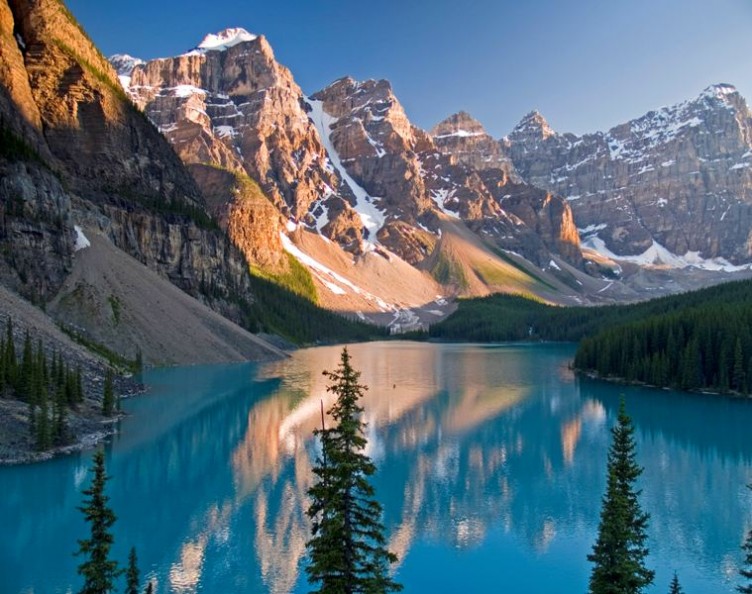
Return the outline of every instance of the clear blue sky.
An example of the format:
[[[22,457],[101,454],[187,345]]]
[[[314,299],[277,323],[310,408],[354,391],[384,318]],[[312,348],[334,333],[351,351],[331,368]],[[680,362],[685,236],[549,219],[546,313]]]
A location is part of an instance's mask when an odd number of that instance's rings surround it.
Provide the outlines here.
[[[752,0],[380,0],[371,2],[360,0],[128,0],[66,0],[69,7],[105,54],[128,53],[145,59],[175,55],[196,46],[206,33],[238,25],[268,38],[279,61],[291,69],[299,85],[310,94],[342,76],[389,79],[412,121],[426,130],[451,113],[464,109],[478,118],[495,137],[507,134],[525,113],[537,107],[556,131],[581,133],[605,129],[658,107],[694,96],[711,83],[732,83],[752,102]]]

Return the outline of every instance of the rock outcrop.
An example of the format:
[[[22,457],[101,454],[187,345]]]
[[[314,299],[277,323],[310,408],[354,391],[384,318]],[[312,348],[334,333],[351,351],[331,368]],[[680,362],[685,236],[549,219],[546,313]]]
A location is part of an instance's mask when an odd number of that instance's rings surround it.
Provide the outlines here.
[[[472,169],[479,171],[494,169],[500,170],[509,178],[515,181],[519,181],[510,158],[502,150],[498,142],[486,132],[481,123],[466,112],[461,111],[447,118],[435,126],[431,131],[432,138],[437,147],[442,153],[452,155],[461,163]]]
[[[537,111],[527,115],[502,143],[521,176],[530,183],[566,197],[574,213],[575,220],[589,244],[607,253],[633,257],[643,255],[646,264],[655,256],[656,263],[675,257],[707,267],[725,266],[723,259],[736,265],[752,261],[752,114],[738,92],[731,85],[715,85],[702,92],[697,98],[654,111],[603,133],[587,134],[581,137],[555,133]]]

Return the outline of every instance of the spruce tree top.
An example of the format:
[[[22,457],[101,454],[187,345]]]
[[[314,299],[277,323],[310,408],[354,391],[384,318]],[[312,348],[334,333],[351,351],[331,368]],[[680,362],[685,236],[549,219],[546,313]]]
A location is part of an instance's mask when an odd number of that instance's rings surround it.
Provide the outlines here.
[[[75,554],[85,556],[86,560],[78,566],[78,573],[84,577],[84,584],[79,594],[108,594],[113,591],[115,579],[122,573],[116,561],[110,560],[109,555],[114,539],[110,531],[116,519],[115,515],[108,505],[109,498],[105,493],[105,485],[109,477],[105,473],[104,452],[100,450],[93,455],[93,471],[94,475],[91,486],[82,492],[85,496],[84,503],[79,509],[83,514],[90,528],[90,538],[79,540],[79,551]]]
[[[312,522],[312,538],[307,544],[310,562],[306,569],[310,583],[318,584],[317,594],[384,594],[401,590],[401,586],[389,577],[389,567],[397,557],[387,550],[384,529],[381,521],[382,507],[374,498],[374,490],[368,479],[375,471],[375,465],[363,451],[366,445],[364,425],[360,417],[363,410],[358,401],[366,387],[357,383],[361,374],[353,369],[347,349],[343,349],[339,367],[335,372],[323,372],[332,382],[327,389],[338,397],[329,412],[334,422],[333,427],[319,429],[314,432],[321,440],[321,456],[316,460],[313,470],[317,480],[309,490],[311,504],[307,513]]]
[[[638,499],[641,491],[634,488],[634,483],[641,474],[643,469],[636,463],[636,448],[632,423],[626,412],[624,400],[622,399],[616,424],[612,430],[612,443],[608,453],[607,472],[607,490],[603,497],[597,540],[587,558],[593,565],[589,586],[590,594],[639,594],[654,581],[654,571],[646,568],[645,561],[649,551],[647,547],[647,528],[650,515],[642,511]]]

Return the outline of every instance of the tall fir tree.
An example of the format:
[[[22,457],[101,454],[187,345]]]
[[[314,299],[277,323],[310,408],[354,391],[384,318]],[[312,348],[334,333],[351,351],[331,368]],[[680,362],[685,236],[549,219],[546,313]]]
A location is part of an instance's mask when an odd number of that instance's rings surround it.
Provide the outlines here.
[[[20,381],[18,387],[18,395],[20,399],[28,402],[31,397],[33,388],[35,371],[36,371],[34,363],[35,361],[30,334],[27,329],[25,335],[22,353],[20,372]]]
[[[82,377],[82,373],[80,365],[76,369],[75,388],[75,392],[76,396],[75,400],[77,405],[82,403],[84,398],[83,391]]]
[[[670,587],[669,594],[683,594],[683,590],[679,582],[678,577],[676,572],[674,572],[673,578],[671,582]]]
[[[641,474],[643,469],[636,463],[636,450],[633,427],[622,400],[620,404],[617,424],[612,430],[612,443],[608,454],[607,471],[607,489],[603,498],[597,540],[587,558],[593,565],[589,586],[590,594],[638,594],[653,582],[655,572],[646,568],[645,563],[648,552],[646,531],[650,515],[642,511],[639,502],[640,490],[635,490],[634,484]]]
[[[744,561],[743,565],[739,570],[739,575],[746,580],[744,584],[737,586],[737,591],[743,594],[752,594],[752,530],[750,530],[741,548],[744,552]]]
[[[335,372],[323,372],[332,382],[327,389],[338,397],[329,412],[335,423],[334,427],[317,430],[313,433],[320,438],[322,449],[313,469],[316,478],[315,483],[309,490],[311,505],[307,512],[312,521],[312,537],[307,544],[310,560],[307,570],[309,582],[318,585],[317,594],[354,594],[358,593],[379,594],[400,591],[403,587],[389,577],[390,564],[396,562],[396,556],[387,550],[381,518],[383,507],[374,499],[374,490],[369,480],[376,470],[375,465],[363,451],[367,443],[361,418],[362,408],[357,402],[367,387],[357,383],[361,374],[352,368],[349,354],[346,348],[342,351],[340,365]]]
[[[55,398],[53,408],[53,412],[52,431],[53,441],[58,444],[63,444],[67,438],[67,404],[65,396],[65,392],[58,388],[55,392]]]
[[[112,416],[115,411],[115,403],[116,405],[113,383],[113,375],[112,370],[108,369],[105,376],[103,391],[102,412],[105,416]]]
[[[36,446],[39,451],[47,450],[52,445],[52,429],[49,416],[49,411],[47,390],[45,386],[41,386],[41,390],[38,395],[39,410],[36,416],[34,425],[36,433]]]
[[[109,498],[105,493],[106,482],[110,478],[106,475],[104,454],[100,449],[94,454],[92,471],[94,476],[90,487],[82,492],[86,497],[80,509],[90,527],[90,538],[79,540],[79,549],[76,554],[86,558],[78,567],[78,573],[84,577],[84,585],[78,594],[108,594],[113,591],[114,581],[122,572],[117,563],[109,557],[114,540],[111,529],[116,519],[114,512],[108,506]]]
[[[137,557],[135,547],[132,547],[129,554],[128,565],[126,572],[126,585],[125,594],[138,594],[139,578],[139,572],[137,564]]]
[[[5,350],[3,354],[5,359],[6,375],[8,383],[14,388],[16,387],[17,363],[16,359],[14,339],[12,318],[8,317],[6,325],[6,329]]]

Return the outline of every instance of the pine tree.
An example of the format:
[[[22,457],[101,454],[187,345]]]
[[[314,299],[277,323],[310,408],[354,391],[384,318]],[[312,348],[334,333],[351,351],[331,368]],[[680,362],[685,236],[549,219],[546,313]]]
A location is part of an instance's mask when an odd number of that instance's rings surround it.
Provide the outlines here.
[[[9,316],[6,326],[6,334],[4,355],[7,381],[14,389],[16,386],[17,364],[15,351],[15,347],[13,335],[13,327],[12,320]]]
[[[746,584],[737,586],[737,591],[743,594],[752,594],[752,530],[750,530],[745,541],[741,547],[745,554],[744,559],[744,566],[739,570],[739,574],[746,580]]]
[[[145,594],[153,594],[153,584],[150,580],[150,583],[149,581],[145,590]]]
[[[607,489],[603,499],[597,540],[587,558],[594,564],[590,579],[589,590],[590,594],[638,594],[653,582],[654,571],[645,568],[645,560],[649,552],[646,544],[649,515],[641,510],[638,499],[641,490],[634,491],[634,483],[642,473],[642,469],[636,462],[634,430],[622,399],[620,405],[617,425],[612,430],[612,443],[608,454],[607,473]]]
[[[108,369],[106,373],[104,384],[103,392],[102,411],[105,416],[112,416],[115,408],[115,398],[113,386],[113,376],[112,371]]]
[[[737,338],[735,345],[733,370],[732,373],[732,386],[737,392],[744,393],[747,391],[743,352],[742,346],[740,338]]]
[[[50,425],[47,389],[43,387],[39,395],[38,404],[39,402],[39,410],[34,424],[36,431],[36,446],[39,451],[47,450],[51,446],[52,440],[52,429]]]
[[[27,329],[25,334],[20,372],[20,381],[18,389],[20,399],[28,402],[31,398],[33,388],[35,369],[34,360],[34,356],[30,334]]]
[[[307,512],[312,521],[312,537],[307,544],[310,560],[307,570],[309,582],[320,585],[317,594],[350,594],[361,593],[378,594],[400,591],[403,587],[388,576],[390,564],[396,561],[396,556],[385,548],[384,528],[381,521],[382,507],[374,498],[374,490],[368,479],[376,471],[375,465],[363,452],[367,440],[364,435],[364,423],[359,419],[363,409],[357,403],[366,387],[358,384],[360,373],[352,368],[347,348],[342,350],[340,366],[335,372],[323,372],[333,383],[326,388],[338,397],[329,413],[337,424],[331,428],[323,428],[313,433],[321,438],[322,451],[313,469],[316,476],[315,485],[308,490],[312,503]]]
[[[55,443],[63,444],[67,437],[67,404],[64,392],[58,389],[55,394],[53,414],[53,424],[52,431]]]
[[[114,581],[122,572],[117,563],[108,557],[114,540],[110,531],[116,519],[114,512],[108,506],[109,497],[105,493],[106,482],[110,478],[106,475],[103,451],[99,450],[93,455],[93,479],[90,487],[82,492],[86,496],[83,506],[79,508],[90,528],[90,538],[79,540],[79,551],[75,554],[85,556],[85,561],[78,566],[78,573],[84,577],[84,585],[78,594],[107,594],[113,591]]]
[[[76,399],[76,404],[82,403],[84,398],[83,389],[82,378],[82,374],[80,364],[76,370],[75,387]]]
[[[128,567],[126,573],[126,587],[125,594],[138,594],[139,576],[139,571],[137,565],[137,559],[135,547],[132,547],[130,551],[128,562]]]
[[[680,585],[676,571],[674,574],[670,587],[669,594],[683,594],[683,590]]]

